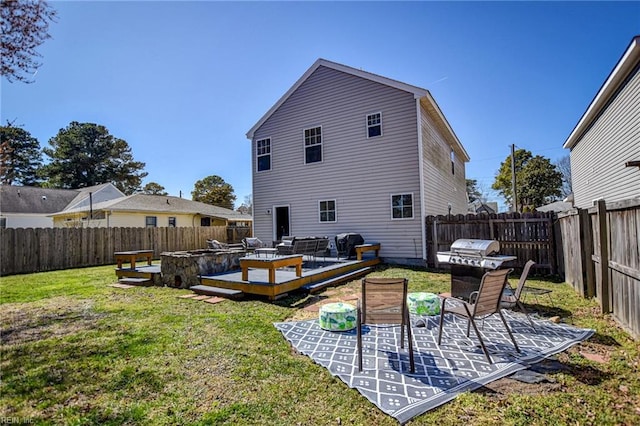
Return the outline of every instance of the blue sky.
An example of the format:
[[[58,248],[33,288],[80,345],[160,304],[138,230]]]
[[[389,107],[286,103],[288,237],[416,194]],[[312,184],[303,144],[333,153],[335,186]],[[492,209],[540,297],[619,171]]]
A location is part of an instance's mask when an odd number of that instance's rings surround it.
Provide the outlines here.
[[[44,145],[72,121],[100,123],[131,146],[135,160],[146,162],[147,181],[162,184],[170,194],[190,198],[195,182],[209,175],[218,175],[233,186],[239,205],[251,192],[250,143],[245,134],[319,57],[429,89],[472,159],[466,168],[467,178],[477,179],[482,189],[489,191],[500,164],[509,155],[511,143],[554,161],[570,153],[561,146],[634,36],[640,33],[640,2],[151,2],[50,2],[60,15],[49,31],[53,37],[39,48],[43,64],[31,84],[1,82],[2,124],[9,120],[26,129]],[[503,201],[493,194],[490,200]]]

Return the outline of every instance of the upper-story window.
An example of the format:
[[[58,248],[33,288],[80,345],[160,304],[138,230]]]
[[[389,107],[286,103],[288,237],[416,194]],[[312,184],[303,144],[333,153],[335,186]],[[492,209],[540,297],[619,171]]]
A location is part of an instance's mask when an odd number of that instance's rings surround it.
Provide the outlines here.
[[[367,137],[370,138],[380,136],[382,135],[382,126],[381,113],[376,113],[372,114],[368,114],[366,119],[367,123]]]
[[[451,164],[451,168],[452,174],[455,174],[455,153],[452,147],[450,153]]]
[[[409,193],[407,194],[403,194],[391,195],[392,219],[413,219],[413,194]]]
[[[315,127],[313,128],[304,129],[304,137],[305,159],[305,164],[318,162],[322,161],[322,127]]]
[[[270,138],[264,138],[256,141],[256,153],[257,171],[263,171],[271,169],[271,142]]]
[[[336,200],[329,200],[325,201],[319,201],[319,216],[320,222],[336,222]]]

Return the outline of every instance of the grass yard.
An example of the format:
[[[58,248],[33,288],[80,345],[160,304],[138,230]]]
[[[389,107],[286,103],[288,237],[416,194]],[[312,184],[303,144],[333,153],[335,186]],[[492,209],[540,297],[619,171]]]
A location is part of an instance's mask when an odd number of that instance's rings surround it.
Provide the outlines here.
[[[275,302],[253,299],[212,304],[177,297],[190,291],[155,287],[120,289],[107,286],[116,281],[113,266],[3,277],[0,281],[1,346],[0,351],[0,422],[66,425],[207,425],[211,424],[288,425],[394,425],[398,424],[309,358],[295,352],[271,323],[314,316],[301,306],[326,296],[339,297],[357,292],[358,281],[312,296],[295,295]],[[473,425],[498,424],[521,425],[640,425],[640,342],[634,341],[591,301],[580,299],[568,285],[533,280],[532,285],[551,288],[556,310],[549,309],[547,298],[540,298],[541,306],[530,306],[548,316],[570,317],[574,325],[597,329],[593,338],[557,356],[566,369],[550,375],[552,382],[529,386],[511,379],[501,379],[480,390],[466,394],[413,420],[408,424]],[[373,275],[409,277],[411,291],[449,291],[449,275],[400,268],[380,267]]]

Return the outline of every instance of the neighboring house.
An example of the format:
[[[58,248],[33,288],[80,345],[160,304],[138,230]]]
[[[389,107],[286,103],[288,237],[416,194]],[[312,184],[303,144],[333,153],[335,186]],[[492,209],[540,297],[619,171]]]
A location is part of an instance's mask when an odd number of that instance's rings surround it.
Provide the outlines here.
[[[468,212],[478,214],[496,214],[498,211],[498,202],[488,202],[484,203],[479,200],[477,200],[468,204]]]
[[[251,226],[251,216],[228,209],[203,203],[171,196],[135,194],[93,204],[77,206],[52,214],[54,227],[189,227],[212,226]]]
[[[326,60],[319,59],[247,133],[252,145],[253,203],[254,235],[264,241],[280,240],[283,235],[314,236],[334,236],[341,233],[360,233],[367,242],[381,242],[380,256],[388,263],[424,264],[427,255],[425,240],[425,215],[447,214],[449,204],[453,215],[467,211],[465,163],[469,161],[468,155],[428,90]]]
[[[565,142],[563,147],[570,149],[571,174],[575,208],[590,208],[595,200],[602,199],[611,202],[640,197],[640,36],[636,36],[614,68]]]
[[[70,207],[80,206],[125,196],[116,187],[109,183],[75,190],[67,189],[54,189],[26,186],[20,186],[0,185],[0,228],[36,228],[53,227],[53,220],[50,215]]]
[[[572,203],[564,201],[556,201],[549,204],[542,206],[536,208],[536,211],[541,212],[548,212],[552,211],[557,213],[564,212],[571,210],[573,207]]]

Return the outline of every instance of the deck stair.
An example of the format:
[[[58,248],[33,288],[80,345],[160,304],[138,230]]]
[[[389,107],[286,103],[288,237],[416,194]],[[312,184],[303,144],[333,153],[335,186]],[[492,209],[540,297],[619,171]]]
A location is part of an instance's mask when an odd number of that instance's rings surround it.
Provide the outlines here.
[[[140,286],[152,286],[153,284],[153,280],[149,278],[126,277],[125,277],[122,277],[117,281],[121,284]]]
[[[364,268],[358,269],[346,274],[338,276],[325,280],[317,282],[310,283],[303,286],[301,288],[308,291],[310,293],[315,293],[325,288],[332,286],[336,286],[343,283],[356,279],[369,273],[373,269],[370,267],[366,267]]]
[[[244,295],[243,291],[237,290],[224,288],[212,286],[202,285],[191,286],[190,289],[197,294],[215,296],[228,298],[233,299],[241,299]]]

